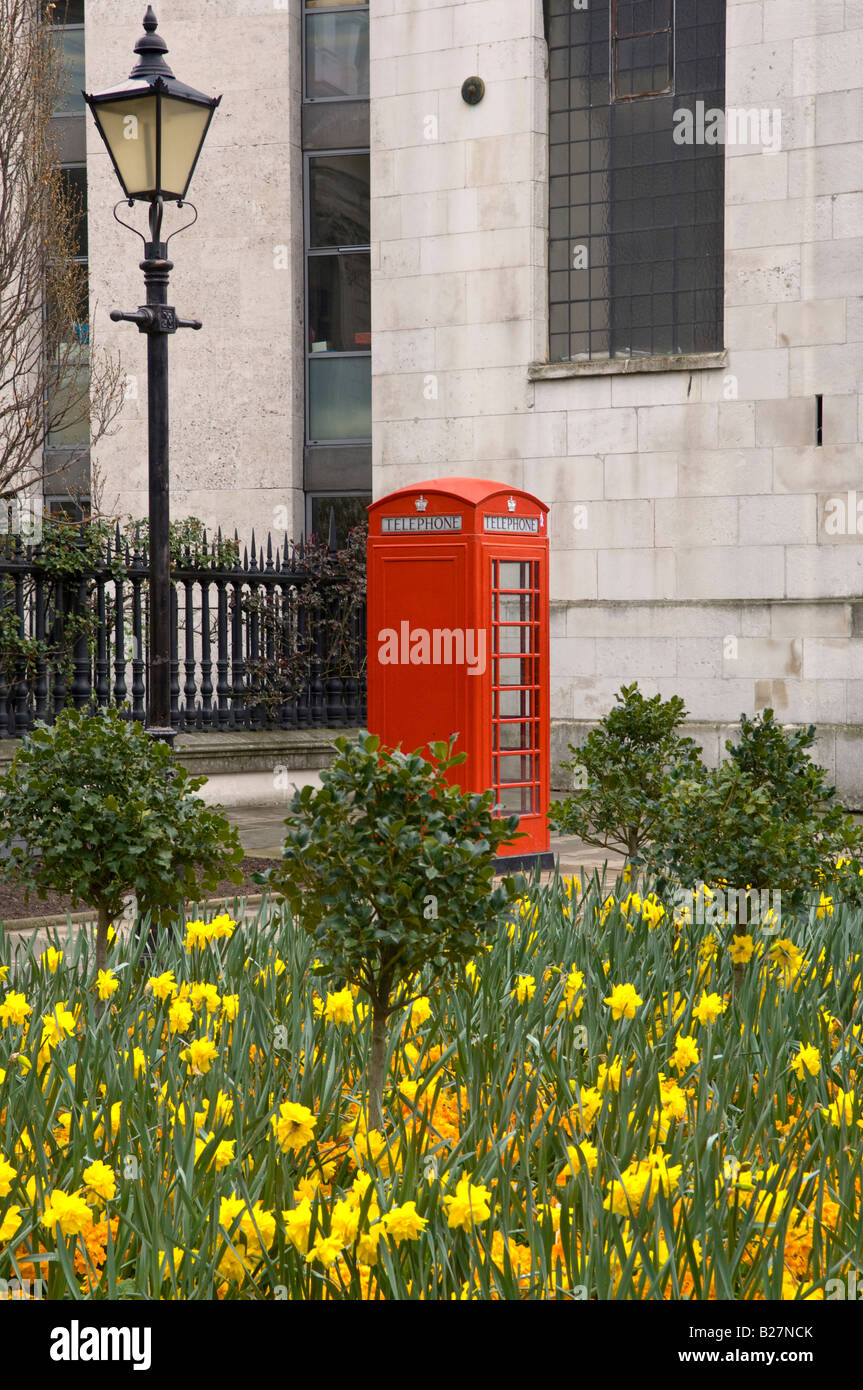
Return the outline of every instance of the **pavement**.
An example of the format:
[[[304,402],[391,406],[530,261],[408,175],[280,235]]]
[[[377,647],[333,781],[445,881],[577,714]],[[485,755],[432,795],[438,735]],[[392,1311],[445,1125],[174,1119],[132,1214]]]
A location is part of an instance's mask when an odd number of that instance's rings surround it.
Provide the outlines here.
[[[246,855],[253,858],[269,859],[281,857],[284,827],[287,806],[269,806],[225,808],[226,818],[237,828]],[[567,875],[576,874],[583,880],[597,871],[613,882],[624,861],[623,854],[598,849],[575,837],[551,836],[551,850],[557,857],[560,873]],[[9,930],[13,959],[19,950],[32,948],[38,955],[57,937],[62,948],[81,931],[92,933],[93,927],[81,919],[84,914],[75,914],[76,919],[70,923],[59,919],[52,925],[42,922],[37,925]],[[254,916],[259,908],[260,897],[247,899],[246,915]],[[121,932],[132,929],[129,923]]]
[[[283,811],[280,807],[243,807],[226,809],[224,813],[229,821],[237,828],[245,851],[249,857],[281,858],[286,807]],[[551,849],[558,857],[561,872],[567,874],[576,873],[583,869],[591,873],[596,869],[601,871],[606,863],[612,878],[625,861],[621,853],[599,849],[575,837],[564,837],[552,835]]]

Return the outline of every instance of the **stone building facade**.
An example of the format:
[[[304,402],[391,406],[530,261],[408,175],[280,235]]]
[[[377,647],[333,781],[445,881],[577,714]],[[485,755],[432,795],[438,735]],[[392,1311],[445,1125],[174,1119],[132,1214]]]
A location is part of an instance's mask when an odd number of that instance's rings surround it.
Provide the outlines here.
[[[622,682],[682,697],[711,758],[740,714],[770,705],[785,722],[817,722],[820,754],[848,803],[863,806],[863,504],[863,281],[863,2],[844,0],[392,0],[343,5],[255,0],[178,0],[159,18],[178,77],[224,96],[191,189],[201,220],[175,242],[174,303],[206,326],[172,344],[173,511],[243,532],[309,526],[312,504],[365,499],[436,475],[480,475],[531,490],[552,506],[552,718],[557,756],[609,707]],[[128,326],[107,323],[107,309],[138,302],[135,244],[113,221],[114,177],[92,126],[87,135],[91,308],[97,339],[119,345],[139,388],[125,403],[121,430],[97,449],[105,505],[142,514],[146,506],[144,345]],[[86,0],[86,80],[89,91],[124,77],[142,8],[125,0]],[[314,200],[328,179],[358,170],[345,156],[369,153],[369,236],[348,209],[349,245],[314,238]],[[320,287],[341,295],[341,326],[320,327]],[[362,26],[368,24],[368,87],[353,83],[350,62],[363,63]],[[370,428],[359,405],[370,347]]]
[[[185,0],[156,10],[174,74],[193,87],[222,97],[189,192],[199,214],[196,226],[169,244],[174,265],[169,298],[180,314],[204,321],[201,333],[180,333],[170,344],[172,517],[192,516],[245,537],[272,528],[277,508],[297,536],[303,524],[303,198],[301,126],[301,24],[298,4],[286,11],[268,2],[235,4],[230,0]],[[147,513],[147,453],[146,338],[129,325],[110,323],[111,308],[133,309],[144,298],[140,243],[110,215],[120,191],[104,145],[89,115],[86,126],[92,343],[120,352],[129,382],[119,430],[94,450],[95,482],[103,510],[140,516]],[[96,91],[124,80],[131,68],[145,6],[137,0],[86,0],[86,91]],[[168,234],[191,216],[169,207],[164,220]],[[121,206],[119,215],[146,231],[145,214]]]

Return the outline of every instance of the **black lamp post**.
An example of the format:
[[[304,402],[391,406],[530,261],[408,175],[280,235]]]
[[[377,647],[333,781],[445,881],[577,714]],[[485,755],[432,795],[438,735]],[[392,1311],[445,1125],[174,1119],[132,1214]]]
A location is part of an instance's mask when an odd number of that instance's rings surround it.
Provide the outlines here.
[[[181,327],[201,328],[201,321],[180,319],[166,298],[172,262],[167,258],[169,237],[162,241],[163,203],[175,201],[181,208],[212,117],[222,97],[210,98],[177,80],[164,58],[168,45],[157,33],[157,18],[149,5],[143,23],[145,32],[133,48],[139,59],[125,83],[98,93],[83,94],[107,148],[129,207],[137,201],[149,203],[149,241],[144,236],[144,260],[140,263],[146,287],[146,304],[134,312],[111,311],[111,320],[135,322],[148,339],[148,384],[150,627],[148,728],[153,736],[172,741],[170,698],[171,632],[170,623],[168,336]]]

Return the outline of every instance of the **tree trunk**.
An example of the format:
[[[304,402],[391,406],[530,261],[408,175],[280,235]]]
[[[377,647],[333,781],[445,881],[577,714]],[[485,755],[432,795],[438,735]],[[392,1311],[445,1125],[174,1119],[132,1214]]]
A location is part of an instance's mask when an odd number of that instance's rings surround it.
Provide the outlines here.
[[[368,1081],[369,1127],[383,1131],[383,1115],[382,1104],[384,1075],[387,1047],[387,1025],[386,1002],[375,999],[373,1003],[371,1044]]]
[[[629,827],[626,834],[627,856],[624,869],[629,871],[629,885],[632,891],[635,891],[638,874],[633,862],[639,851],[639,832],[638,828]]]
[[[148,907],[144,903],[142,912],[139,904],[138,935],[141,936],[141,917],[149,913],[150,919],[141,955],[141,965],[147,964],[152,961],[155,955],[158,943],[159,935],[162,931],[170,929],[171,925],[171,911],[159,906]]]

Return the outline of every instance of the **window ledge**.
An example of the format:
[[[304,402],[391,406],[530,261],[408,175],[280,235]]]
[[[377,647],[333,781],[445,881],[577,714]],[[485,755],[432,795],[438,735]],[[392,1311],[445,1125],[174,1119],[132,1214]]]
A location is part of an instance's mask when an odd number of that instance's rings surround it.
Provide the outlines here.
[[[534,381],[564,379],[582,376],[610,375],[673,371],[693,371],[726,367],[728,362],[727,349],[717,352],[690,354],[586,359],[582,360],[551,363],[534,362],[528,365],[528,379]]]

